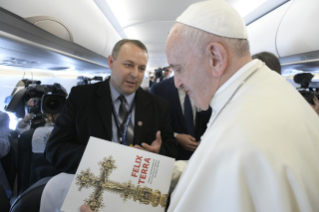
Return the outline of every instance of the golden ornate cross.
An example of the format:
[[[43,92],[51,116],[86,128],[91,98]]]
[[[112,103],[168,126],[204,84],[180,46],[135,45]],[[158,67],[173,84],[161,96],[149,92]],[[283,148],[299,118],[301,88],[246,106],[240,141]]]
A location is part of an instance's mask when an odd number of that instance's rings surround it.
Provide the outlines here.
[[[126,183],[121,183],[114,181],[108,179],[113,170],[117,168],[115,164],[115,160],[112,159],[112,155],[107,158],[102,159],[104,160],[99,162],[101,172],[100,177],[95,177],[89,168],[85,171],[82,170],[79,175],[76,176],[76,183],[79,187],[79,192],[83,187],[85,188],[94,187],[95,189],[93,193],[88,197],[90,198],[84,200],[85,204],[89,205],[94,212],[98,212],[100,208],[106,207],[103,203],[103,192],[106,191],[118,194],[122,198],[125,204],[127,199],[132,199],[139,202],[147,205],[151,202],[153,207],[156,207],[160,204],[164,209],[166,206],[168,194],[163,194],[158,190],[153,191],[153,190],[147,187],[135,186],[130,180]]]

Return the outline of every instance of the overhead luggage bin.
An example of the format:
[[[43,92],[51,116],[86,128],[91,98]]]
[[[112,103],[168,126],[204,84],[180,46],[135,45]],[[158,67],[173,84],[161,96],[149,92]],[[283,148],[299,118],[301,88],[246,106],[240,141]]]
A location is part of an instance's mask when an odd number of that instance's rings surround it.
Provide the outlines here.
[[[258,53],[265,51],[270,52],[279,57],[276,47],[276,36],[278,28],[282,19],[289,8],[292,2],[289,1],[271,12],[264,16],[247,26],[248,37],[250,45],[250,51],[252,55]]]
[[[319,0],[295,0],[290,7],[283,19],[278,30],[277,38],[276,42],[278,51],[280,57],[284,57],[306,53],[318,51],[319,49],[319,42],[318,38],[319,32],[319,25],[316,20],[319,20]],[[319,55],[317,55],[317,58],[311,58],[314,59],[319,59]]]
[[[73,37],[73,42],[100,55],[101,55],[106,47],[108,35],[107,34],[108,29],[105,23],[105,17],[93,1],[79,0],[58,1],[50,0],[16,0],[14,1],[1,1],[0,6],[5,9],[24,19],[29,20],[36,19],[36,22],[32,22],[35,24],[41,21],[50,21],[49,17],[54,18],[70,31]]]
[[[71,69],[104,72],[108,70],[107,58],[111,53],[112,49],[116,42],[122,38],[106,18],[97,6],[94,1],[79,0],[59,1],[49,0],[45,1],[39,0],[17,0],[13,1],[4,1],[0,3],[1,11],[0,27],[1,51],[0,65],[8,65],[22,67],[28,67],[52,70],[64,70]],[[27,53],[23,55],[21,49],[27,50],[30,54],[26,55]],[[19,63],[14,61],[20,61]]]
[[[56,36],[32,24],[20,17],[15,15],[10,12],[0,8],[0,65],[39,69],[60,71],[68,69],[82,71],[86,70],[87,71],[97,70],[103,72],[109,72],[107,59],[95,53],[72,42],[67,41]]]

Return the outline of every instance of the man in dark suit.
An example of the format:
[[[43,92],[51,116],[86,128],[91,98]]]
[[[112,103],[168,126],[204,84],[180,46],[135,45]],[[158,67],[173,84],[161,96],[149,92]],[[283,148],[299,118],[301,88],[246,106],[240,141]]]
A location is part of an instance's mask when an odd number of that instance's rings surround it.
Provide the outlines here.
[[[196,149],[200,142],[200,138],[204,133],[206,129],[207,124],[211,115],[211,108],[206,111],[198,111],[192,103],[190,103],[192,107],[191,110],[191,117],[189,122],[185,113],[187,110],[185,107],[185,100],[188,98],[183,89],[177,89],[174,84],[174,77],[173,77],[153,85],[150,92],[169,101],[170,105],[170,110],[172,119],[171,124],[178,144],[177,149],[177,153],[176,160],[188,160]]]
[[[149,87],[150,89],[155,82],[154,81],[154,76],[150,76],[149,83]]]
[[[172,157],[175,157],[176,141],[173,134],[170,123],[169,103],[163,99],[143,91],[140,86],[143,79],[148,59],[148,54],[145,45],[139,41],[133,40],[121,40],[115,46],[112,53],[108,58],[109,66],[111,70],[111,77],[104,82],[72,88],[71,92],[64,108],[56,122],[54,129],[47,144],[45,152],[47,159],[58,169],[67,173],[75,173],[80,162],[90,136],[124,144],[156,153]]]

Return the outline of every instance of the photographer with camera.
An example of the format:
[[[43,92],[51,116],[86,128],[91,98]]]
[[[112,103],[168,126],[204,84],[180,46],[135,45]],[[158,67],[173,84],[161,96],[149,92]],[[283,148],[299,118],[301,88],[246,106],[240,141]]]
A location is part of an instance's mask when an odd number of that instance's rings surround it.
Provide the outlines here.
[[[155,70],[155,74],[156,78],[155,79],[155,83],[160,82],[164,80],[169,79],[171,77],[172,71],[170,67],[168,66],[169,67],[160,68],[159,66],[159,68]]]
[[[318,97],[319,99],[319,93],[317,92],[318,88],[316,86],[310,85],[311,81],[314,76],[313,74],[309,73],[302,73],[300,74],[296,74],[294,77],[294,82],[301,85],[297,89],[299,92],[310,105],[319,116],[319,102]]]
[[[34,107],[34,101],[33,99],[29,99],[26,105],[25,110],[25,114],[24,118],[21,118],[17,125],[16,130],[20,136],[24,131],[30,130],[30,122],[32,119],[34,115],[34,113],[29,113],[27,108],[30,107]]]
[[[47,142],[54,127],[55,122],[59,115],[64,105],[67,94],[66,90],[59,84],[52,85],[40,85],[32,87],[28,87],[25,95],[26,99],[30,97],[25,104],[25,114],[23,119],[18,123],[18,128],[30,129],[24,131],[21,135],[18,142],[18,192],[20,194],[37,181],[48,176],[53,176],[59,173],[46,159],[44,156],[44,150]]]
[[[92,84],[92,81],[96,81],[101,82],[103,81],[103,77],[99,76],[96,76],[92,78],[87,77],[83,76],[80,76],[76,79],[78,80],[77,85],[78,86],[83,85],[87,85]]]

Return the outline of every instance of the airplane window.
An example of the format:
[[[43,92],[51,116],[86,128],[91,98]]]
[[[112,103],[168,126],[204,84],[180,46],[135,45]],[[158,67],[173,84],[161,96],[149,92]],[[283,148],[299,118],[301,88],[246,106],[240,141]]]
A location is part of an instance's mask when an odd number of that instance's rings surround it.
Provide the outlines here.
[[[12,113],[6,113],[9,115],[10,121],[9,127],[11,130],[15,130],[18,122],[18,118]]]

